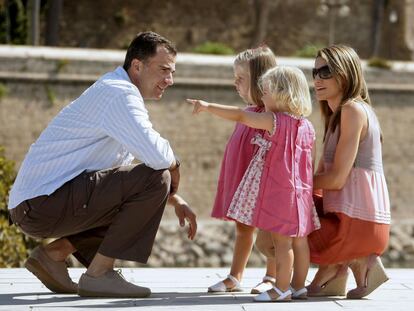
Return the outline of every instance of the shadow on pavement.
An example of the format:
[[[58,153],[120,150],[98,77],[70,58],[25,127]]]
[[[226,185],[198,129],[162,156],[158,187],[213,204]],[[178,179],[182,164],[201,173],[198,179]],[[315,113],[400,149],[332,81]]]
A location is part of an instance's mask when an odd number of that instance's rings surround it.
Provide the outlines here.
[[[38,292],[32,293],[6,294],[0,294],[0,305],[34,305],[38,306],[43,304],[47,304],[49,308],[51,303],[63,303],[62,307],[93,308],[116,308],[140,306],[168,306],[209,305],[258,304],[252,300],[255,295],[239,293],[235,294],[209,294],[205,292],[198,292],[184,293],[173,292],[153,293],[149,298],[137,299],[97,298],[85,298],[74,295],[68,295]],[[329,297],[321,297],[317,298],[310,298],[307,300],[295,300],[290,303],[310,304],[324,301],[334,301],[341,300],[341,298]],[[73,306],[70,302],[74,302]]]

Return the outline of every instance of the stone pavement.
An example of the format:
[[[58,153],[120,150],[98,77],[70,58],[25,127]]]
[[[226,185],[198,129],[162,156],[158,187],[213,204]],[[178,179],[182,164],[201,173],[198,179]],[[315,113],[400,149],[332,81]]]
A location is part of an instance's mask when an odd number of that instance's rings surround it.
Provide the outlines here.
[[[206,288],[226,276],[228,268],[124,268],[122,271],[126,279],[140,285],[150,287],[153,293],[150,298],[142,299],[91,299],[81,298],[75,295],[63,295],[53,294],[38,281],[31,273],[24,269],[0,269],[0,310],[37,310],[107,310],[111,309],[144,310],[200,310],[229,311],[236,310],[251,311],[258,310],[262,311],[271,310],[372,310],[414,310],[414,269],[387,269],[390,280],[365,299],[359,300],[347,300],[339,297],[319,298],[311,298],[306,301],[295,301],[288,303],[257,303],[253,302],[254,295],[249,294],[250,289],[259,281],[264,271],[258,268],[250,268],[246,270],[243,284],[244,292],[240,293],[218,294],[206,294]],[[70,269],[70,274],[74,280],[78,279],[84,269]],[[311,269],[309,273],[309,280],[313,277],[316,269]],[[347,288],[355,287],[351,277]]]

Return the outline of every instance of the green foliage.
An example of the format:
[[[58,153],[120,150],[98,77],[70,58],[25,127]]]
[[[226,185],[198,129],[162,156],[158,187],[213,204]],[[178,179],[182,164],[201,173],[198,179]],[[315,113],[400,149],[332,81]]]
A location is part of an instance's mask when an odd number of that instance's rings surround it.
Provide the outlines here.
[[[11,186],[14,181],[15,176],[14,165],[13,161],[6,159],[4,155],[4,148],[0,146],[0,215],[4,216],[3,215],[5,210],[7,213],[7,197]]]
[[[369,59],[367,63],[368,66],[373,67],[384,69],[391,69],[391,64],[385,59],[378,57],[374,57],[370,59]]]
[[[128,15],[127,11],[124,7],[116,12],[115,13],[113,17],[115,22],[117,26],[122,26],[128,23],[130,19]]]
[[[320,44],[307,44],[302,48],[298,50],[294,53],[294,56],[298,57],[309,58],[315,58],[318,50],[322,48],[324,46]]]
[[[235,54],[234,50],[223,43],[217,42],[212,42],[208,41],[194,48],[194,52],[196,53],[207,54],[226,55],[230,55]]]
[[[125,50],[127,50],[130,44],[130,40],[128,39],[126,39],[126,40],[120,43],[119,45],[120,49]]]
[[[28,251],[25,244],[25,237],[19,230],[16,226],[9,226],[8,218],[0,216],[0,268],[20,267],[23,266],[24,261],[27,257]]]
[[[45,89],[47,98],[48,99],[48,103],[47,107],[50,108],[54,106],[56,102],[56,95],[52,88],[49,85],[45,85]]]
[[[0,43],[17,44],[26,44],[28,29],[27,24],[28,26],[26,11],[24,4],[25,2],[21,0],[10,0],[5,2],[1,5],[0,16]]]
[[[8,194],[15,178],[14,162],[5,158],[4,153],[4,148],[0,146],[0,268],[9,267],[21,267],[27,256],[28,250],[35,246],[37,242],[27,237],[15,226],[9,226],[8,219],[8,211],[7,207],[8,203]]]
[[[59,59],[56,63],[56,72],[58,73],[62,71],[69,63],[70,61],[67,59]]]
[[[9,91],[8,87],[3,83],[0,83],[0,100],[6,96],[7,96],[7,95]]]

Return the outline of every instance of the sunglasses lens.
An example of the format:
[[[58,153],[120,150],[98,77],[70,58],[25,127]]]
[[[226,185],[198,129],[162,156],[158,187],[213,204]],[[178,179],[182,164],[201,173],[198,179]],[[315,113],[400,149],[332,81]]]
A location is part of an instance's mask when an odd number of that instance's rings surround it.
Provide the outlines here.
[[[332,78],[332,74],[328,66],[324,66],[320,68],[313,68],[312,71],[312,75],[314,80],[317,77],[315,76],[319,76],[320,79],[328,79]]]
[[[332,78],[332,75],[330,70],[328,66],[325,66],[319,69],[319,75],[321,79],[328,79]]]

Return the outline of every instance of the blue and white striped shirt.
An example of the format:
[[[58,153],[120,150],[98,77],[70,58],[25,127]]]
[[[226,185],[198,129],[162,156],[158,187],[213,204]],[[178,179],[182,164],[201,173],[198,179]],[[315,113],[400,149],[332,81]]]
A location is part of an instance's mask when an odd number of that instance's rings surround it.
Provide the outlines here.
[[[158,132],[153,129],[142,97],[137,87],[131,83],[127,73],[121,66],[114,71],[103,76],[90,87],[77,99],[64,108],[50,123],[30,149],[23,162],[11,191],[8,208],[12,209],[25,200],[42,195],[49,195],[65,183],[85,171],[100,170],[130,164],[135,157],[153,169],[165,169],[171,166],[174,160],[174,155],[168,141],[160,136]]]

